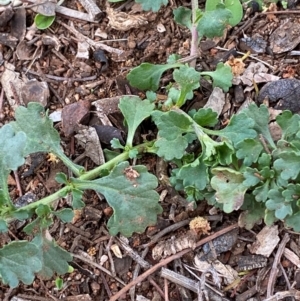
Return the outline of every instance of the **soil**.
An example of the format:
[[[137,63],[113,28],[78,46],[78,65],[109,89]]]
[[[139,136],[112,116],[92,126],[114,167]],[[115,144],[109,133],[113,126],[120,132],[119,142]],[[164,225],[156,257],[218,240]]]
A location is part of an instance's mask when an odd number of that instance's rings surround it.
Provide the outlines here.
[[[61,277],[64,283],[63,289],[58,290],[55,285],[56,276],[48,280],[36,279],[32,285],[20,285],[14,290],[0,283],[0,300],[54,300],[77,301],[100,300],[273,300],[299,300],[300,274],[300,249],[299,234],[289,231],[280,223],[263,233],[264,225],[255,225],[251,231],[238,227],[239,212],[228,215],[215,210],[202,201],[193,206],[187,203],[183,195],[174,195],[174,190],[161,183],[157,190],[162,196],[162,204],[164,211],[158,218],[157,224],[140,234],[134,234],[131,238],[111,237],[105,225],[113,212],[102,196],[90,191],[84,193],[85,208],[77,212],[72,223],[64,224],[56,219],[49,232],[61,247],[75,255],[71,264],[75,271]],[[98,117],[93,101],[105,100],[104,112],[118,133],[105,133],[108,142],[114,137],[124,138],[125,129],[122,117],[117,107],[118,101],[122,95],[138,95],[144,98],[144,92],[131,87],[126,78],[128,71],[144,62],[164,64],[170,54],[178,54],[185,58],[189,58],[191,37],[189,30],[175,23],[172,10],[180,5],[191,8],[188,1],[172,0],[157,13],[145,12],[132,0],[108,6],[106,1],[98,0],[97,5],[102,12],[97,22],[89,22],[58,13],[50,29],[34,31],[30,28],[36,14],[31,8],[11,10],[16,14],[11,18],[6,16],[12,13],[0,5],[0,80],[9,64],[27,84],[19,89],[17,80],[11,82],[14,103],[9,103],[8,96],[4,92],[4,81],[1,82],[0,111],[0,127],[14,119],[14,108],[33,99],[44,105],[52,114],[66,108],[62,116],[63,122],[55,122],[55,127],[59,130],[65,154],[88,169],[94,168],[95,162],[84,155],[85,149],[76,139],[78,124],[95,125]],[[196,70],[214,70],[217,63],[227,61],[231,55],[241,57],[236,51],[251,51],[253,55],[245,61],[246,67],[259,59],[267,68],[262,81],[257,83],[259,89],[270,80],[270,75],[288,79],[300,78],[299,59],[299,11],[294,0],[289,11],[273,3],[268,13],[256,12],[248,8],[242,22],[235,27],[227,30],[223,37],[201,41],[196,64]],[[28,198],[42,198],[56,191],[59,185],[54,179],[57,172],[68,172],[61,163],[56,163],[54,158],[39,153],[27,159],[25,166],[9,177],[10,196],[17,203],[25,200],[18,197],[26,193],[33,193]],[[253,87],[245,92],[245,82],[238,82],[227,94],[220,118],[221,124],[225,124],[233,114],[250,99],[256,102],[256,95]],[[203,107],[214,89],[210,83],[204,80],[186,109]],[[206,217],[210,223],[210,230],[198,240],[190,234],[188,225],[191,219],[199,216]],[[13,222],[8,233],[0,234],[0,245],[26,238],[23,229],[25,223]],[[275,241],[274,251],[266,257],[249,251],[259,247],[256,241],[258,234]],[[154,156],[147,155],[141,161],[156,176],[163,163]],[[62,5],[78,12],[86,12],[79,1],[67,0]],[[149,122],[140,129],[137,141],[144,135],[151,135],[154,126]],[[164,86],[170,81],[170,74],[166,73],[162,79],[162,88],[157,92],[163,99],[166,95]],[[106,48],[96,49],[87,39],[95,43],[102,41]],[[170,250],[175,240],[179,243],[174,256]],[[56,204],[57,208],[69,205],[67,199]],[[293,111],[298,111],[294,99],[291,105]],[[169,229],[165,236],[159,236],[163,229]],[[177,273],[166,278],[162,273]],[[37,84],[33,79],[47,84]],[[123,24],[124,20],[130,20],[129,24]],[[125,287],[125,294],[119,293]],[[105,131],[104,127],[96,130]]]

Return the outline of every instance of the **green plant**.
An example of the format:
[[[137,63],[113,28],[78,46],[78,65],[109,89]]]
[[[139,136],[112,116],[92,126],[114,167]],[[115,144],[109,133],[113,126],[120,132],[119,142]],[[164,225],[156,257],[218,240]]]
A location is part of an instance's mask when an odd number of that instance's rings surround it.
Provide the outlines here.
[[[33,238],[29,240],[11,242],[0,249],[0,276],[3,283],[16,287],[20,281],[26,284],[31,283],[36,275],[45,279],[51,278],[55,274],[61,275],[71,270],[68,263],[73,257],[55,243],[47,230],[55,218],[67,223],[73,219],[73,210],[81,208],[85,205],[82,199],[85,190],[90,189],[103,194],[114,212],[107,224],[111,235],[122,234],[130,237],[133,232],[143,232],[147,226],[155,224],[157,216],[162,212],[158,194],[155,190],[158,184],[157,178],[142,165],[130,166],[128,159],[139,157],[146,153],[155,154],[175,166],[168,180],[177,190],[183,192],[189,201],[207,200],[209,204],[219,207],[228,213],[241,208],[240,222],[250,229],[261,218],[269,225],[278,220],[284,221],[286,225],[300,231],[299,207],[300,187],[300,130],[300,116],[285,111],[275,119],[283,131],[279,141],[273,141],[268,125],[269,121],[268,109],[264,106],[258,107],[254,103],[237,115],[233,115],[226,127],[216,130],[218,122],[217,114],[210,109],[202,109],[185,112],[182,108],[193,96],[194,90],[199,89],[201,77],[209,78],[213,84],[228,92],[232,78],[231,69],[222,63],[218,64],[215,71],[205,72],[198,72],[194,68],[179,62],[177,55],[171,55],[166,64],[156,65],[144,63],[133,69],[127,77],[132,85],[146,91],[146,99],[132,96],[125,96],[120,100],[119,107],[124,117],[128,130],[125,147],[115,138],[110,144],[120,151],[116,156],[102,165],[88,171],[81,166],[74,164],[64,153],[60,145],[60,137],[42,106],[37,103],[29,103],[27,108],[21,106],[16,109],[14,121],[0,128],[0,232],[7,231],[10,222],[15,219],[28,221],[23,230]],[[7,181],[10,172],[17,169],[24,164],[24,158],[28,155],[37,152],[54,153],[73,173],[72,178],[60,172],[55,178],[61,187],[58,191],[41,199],[23,206],[17,206],[10,196]],[[203,36],[217,35],[223,30],[232,15],[230,11],[222,5],[217,6],[215,11],[200,13],[193,0],[193,11],[180,8],[174,13],[177,21],[189,27],[192,34],[197,29],[197,44]],[[134,135],[141,122],[151,117],[157,128],[157,138],[134,146]],[[168,99],[164,102],[158,101],[155,92],[160,86],[160,80],[162,73],[173,68],[173,79],[167,87],[166,92]],[[68,196],[72,197],[72,204],[58,211],[53,208],[53,203]],[[213,14],[215,17],[211,21],[212,29],[203,21]],[[194,145],[198,140],[201,146],[190,152],[189,146]],[[56,277],[58,289],[63,283]]]

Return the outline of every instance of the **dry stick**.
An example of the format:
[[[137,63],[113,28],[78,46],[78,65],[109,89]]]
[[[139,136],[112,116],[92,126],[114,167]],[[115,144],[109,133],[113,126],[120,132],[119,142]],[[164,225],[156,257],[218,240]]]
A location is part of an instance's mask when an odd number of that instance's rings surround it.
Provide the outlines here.
[[[96,22],[89,14],[75,10],[66,7],[60,6],[56,6],[55,8],[55,12],[64,16],[64,17],[73,18],[89,22],[97,23]]]
[[[193,249],[187,248],[176,254],[162,260],[154,266],[138,277],[134,280],[132,281],[119,291],[118,293],[111,297],[109,301],[117,301],[124,294],[133,286],[141,282],[160,268],[189,252]],[[201,246],[206,243],[218,237],[239,227],[238,223],[236,223],[215,233],[201,240],[196,244],[196,248]]]
[[[99,21],[101,18],[103,14],[102,12],[93,0],[79,0],[79,1],[86,10],[90,16],[94,21]]]
[[[82,261],[87,263],[97,268],[103,272],[104,272],[117,281],[123,285],[126,286],[126,285],[123,281],[123,280],[117,277],[114,277],[111,272],[103,267],[99,264],[96,263],[89,259],[79,255],[72,253],[71,254],[72,256],[81,260]]]
[[[99,48],[108,52],[118,54],[116,55],[120,55],[125,51],[111,47],[100,42],[96,42],[89,38],[85,36],[78,31],[72,26],[69,26],[60,21],[58,21],[56,22],[68,29],[77,39],[82,42],[86,42],[91,46],[95,48]]]
[[[276,279],[276,278],[278,271],[278,267],[279,261],[284,251],[286,245],[290,238],[288,233],[285,233],[285,234],[279,246],[275,256],[271,271],[267,287],[267,298],[270,298],[273,293],[274,286]]]

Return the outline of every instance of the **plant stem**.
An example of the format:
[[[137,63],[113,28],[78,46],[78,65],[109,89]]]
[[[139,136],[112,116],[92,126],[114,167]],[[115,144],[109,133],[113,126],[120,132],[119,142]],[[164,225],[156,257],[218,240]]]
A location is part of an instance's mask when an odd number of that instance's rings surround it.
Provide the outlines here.
[[[91,180],[96,178],[100,175],[102,171],[106,170],[110,170],[117,164],[128,159],[129,159],[129,151],[124,151],[124,152],[117,156],[111,160],[96,168],[80,176],[78,179],[83,180]],[[152,141],[150,142],[146,142],[137,146],[133,147],[132,150],[136,149],[137,151],[138,149],[138,153],[142,153],[147,151],[147,149],[152,147],[154,142]]]
[[[129,159],[129,151],[125,151],[111,160],[104,164],[80,176],[78,179],[83,180],[92,180],[100,176],[102,171],[106,170],[110,170],[117,164],[128,159]],[[73,189],[69,186],[65,186],[51,195],[41,199],[33,203],[27,205],[18,209],[14,212],[24,211],[28,211],[37,208],[40,204],[48,205],[62,197],[65,197]],[[153,141],[149,142],[146,142],[137,146],[136,146],[131,149],[137,149],[139,153],[144,152],[148,150],[153,151]]]
[[[64,187],[52,194],[33,203],[31,203],[16,210],[15,212],[25,211],[29,211],[36,208],[40,205],[48,205],[62,197],[66,196],[70,191],[72,189],[68,186],[66,186]]]
[[[190,56],[197,55],[198,53],[198,40],[199,38],[197,28],[197,22],[196,24],[198,5],[198,0],[192,0],[192,19],[191,38],[192,38],[191,43]],[[196,59],[193,59],[190,63],[191,68],[196,66]]]

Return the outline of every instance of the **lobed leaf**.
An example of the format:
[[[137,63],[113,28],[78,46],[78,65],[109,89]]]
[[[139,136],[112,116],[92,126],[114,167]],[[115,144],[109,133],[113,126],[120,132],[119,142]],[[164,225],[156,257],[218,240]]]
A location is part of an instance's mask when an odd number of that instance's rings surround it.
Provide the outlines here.
[[[188,118],[182,114],[172,111],[167,112],[163,113],[158,111],[156,111],[151,114],[159,130],[158,134],[158,138],[154,145],[158,148],[157,155],[163,157],[167,160],[171,160],[175,158],[179,159],[182,157],[189,142],[189,136],[184,134],[191,130],[191,126],[192,122]]]
[[[116,236],[118,232],[125,236],[131,236],[133,232],[141,233],[150,225],[155,225],[157,218],[157,214],[162,213],[162,207],[158,204],[159,198],[158,193],[154,190],[158,184],[156,177],[148,172],[145,166],[138,166],[130,167],[128,162],[122,162],[115,167],[108,176],[92,181],[74,180],[74,185],[81,189],[92,189],[104,195],[108,203],[115,210],[107,225],[111,234]]]
[[[276,120],[279,126],[281,127],[282,131],[282,139],[285,140],[289,140],[295,137],[293,136],[299,133],[300,117],[300,115],[298,114],[293,114],[292,112],[288,111],[283,111],[281,114],[276,117]]]
[[[26,146],[24,151],[24,155],[39,152],[52,152],[56,155],[69,167],[78,175],[82,170],[83,172],[83,167],[77,165],[71,162],[65,155],[63,151],[60,146],[60,138],[58,133],[53,126],[53,122],[48,116],[41,104],[34,102],[28,104],[27,108],[20,106],[16,109],[15,115],[16,121],[10,123],[16,132],[24,132],[27,137]]]
[[[218,64],[215,71],[207,71],[199,73],[203,76],[204,75],[210,76],[213,80],[213,87],[220,87],[224,92],[228,92],[229,89],[232,85],[233,75],[230,67],[222,63],[218,63]]]
[[[194,121],[199,125],[203,127],[214,127],[218,122],[218,114],[210,108],[200,108],[193,116]]]
[[[217,202],[223,204],[223,208],[224,212],[229,213],[233,211],[233,210],[237,210],[243,205],[245,192],[246,192],[248,187],[243,185],[244,178],[242,174],[236,171],[229,168],[218,167],[211,170],[214,175],[211,180],[211,186],[216,192],[216,198]]]
[[[68,262],[72,260],[72,255],[57,245],[53,240],[51,241],[49,240],[41,234],[39,234],[33,239],[32,243],[34,243],[38,250],[38,255],[40,260],[42,264],[42,267],[40,271],[38,271],[38,275],[43,279],[49,279],[56,273],[60,275],[64,274],[68,272],[69,266]]]
[[[141,90],[150,90],[154,91],[158,90],[159,86],[159,82],[161,77],[164,72],[168,70],[174,68],[179,67],[183,64],[178,63],[170,64],[163,64],[157,65],[149,63],[143,63],[137,67],[133,68],[127,76],[127,78],[131,86],[135,87]]]
[[[226,128],[222,129],[223,130],[218,131],[219,136],[224,137],[225,137],[231,141],[232,141],[235,146],[242,141],[246,139],[255,138],[257,135],[256,131],[253,128],[255,124],[254,120],[252,118],[248,117],[243,112],[241,113],[233,116],[230,121]]]
[[[287,180],[292,179],[296,179],[299,174],[300,168],[300,154],[291,151],[289,152],[286,151],[279,154],[279,159],[275,160],[274,165],[275,170],[279,171],[282,178],[282,179]]]
[[[228,9],[232,14],[232,17],[229,18],[229,23],[231,26],[235,26],[236,25],[242,20],[243,14],[243,8],[241,3],[240,0],[226,0],[222,2],[227,10]],[[205,10],[208,11],[213,11],[221,1],[219,0],[206,0],[205,5]]]
[[[200,39],[204,36],[208,38],[210,38],[219,37],[223,35],[224,30],[229,23],[229,19],[232,17],[232,13],[222,5],[220,5],[211,11],[205,11],[201,18],[200,19],[197,25],[197,29]]]
[[[150,116],[150,115],[154,109],[155,105],[147,99],[143,100],[136,96],[125,96],[120,99],[119,107],[126,121],[128,128],[128,132],[126,144],[127,146],[132,147],[132,144],[135,132],[138,127],[143,120]]]
[[[243,161],[244,165],[249,166],[253,163],[257,162],[258,159],[260,155],[263,150],[263,146],[262,146],[261,142],[255,139],[245,139],[237,144],[237,148],[236,155],[238,159],[243,159]]]
[[[273,141],[269,128],[269,113],[268,109],[265,105],[261,105],[259,108],[256,104],[252,103],[253,104],[250,104],[248,108],[244,109],[245,110],[241,111],[254,121],[254,126],[252,128],[256,130],[258,134],[262,134],[263,136],[274,149],[276,147]]]
[[[185,26],[191,30],[192,26],[192,13],[191,9],[184,7],[181,6],[173,10],[174,18],[175,22],[181,25]]]
[[[40,271],[42,267],[42,264],[39,257],[39,250],[35,244],[27,241],[14,241],[0,249],[0,275],[4,284],[8,284],[12,288],[18,287],[20,280],[25,284],[31,284],[33,281],[36,273]]]

